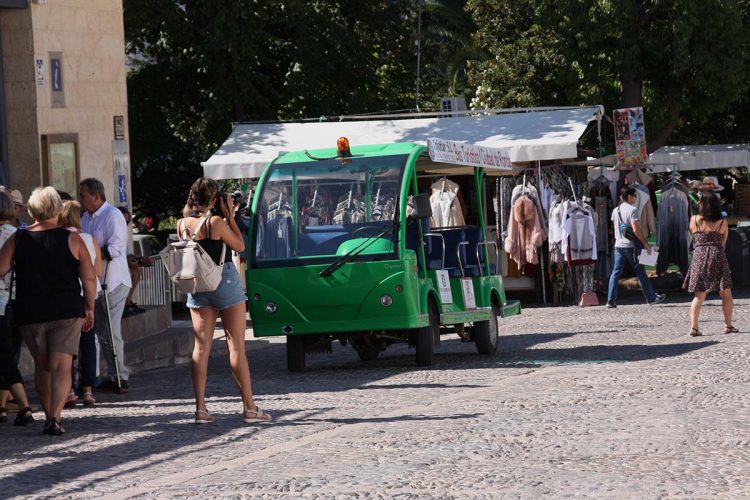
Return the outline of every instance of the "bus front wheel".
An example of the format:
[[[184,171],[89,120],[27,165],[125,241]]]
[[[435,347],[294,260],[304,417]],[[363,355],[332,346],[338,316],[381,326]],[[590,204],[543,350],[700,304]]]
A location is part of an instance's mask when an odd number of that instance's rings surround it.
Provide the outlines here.
[[[305,371],[305,346],[304,337],[301,335],[295,335],[293,336],[287,336],[286,342],[287,354],[287,366],[289,371],[296,372]]]
[[[416,364],[419,366],[429,366],[433,364],[433,357],[435,340],[439,334],[440,323],[439,314],[433,300],[428,300],[429,325],[417,330],[416,339]]]
[[[489,320],[474,323],[474,331],[473,335],[478,353],[487,355],[493,354],[497,351],[498,345],[498,337],[499,331],[498,318],[501,314],[500,308],[493,301],[491,309],[492,314]]]

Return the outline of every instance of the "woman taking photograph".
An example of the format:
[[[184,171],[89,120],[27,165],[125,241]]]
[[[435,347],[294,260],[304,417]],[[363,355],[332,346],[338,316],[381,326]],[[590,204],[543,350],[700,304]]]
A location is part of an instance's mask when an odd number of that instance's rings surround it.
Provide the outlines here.
[[[711,191],[701,191],[698,210],[698,214],[690,219],[690,231],[694,238],[694,250],[692,260],[683,284],[683,288],[694,294],[690,312],[691,336],[702,336],[698,324],[701,308],[708,292],[718,291],[721,298],[725,325],[724,333],[735,333],[739,331],[732,325],[733,305],[731,273],[725,251],[728,234],[728,224],[722,216],[720,198]]]
[[[60,416],[71,385],[71,369],[72,357],[78,350],[81,331],[92,329],[96,275],[86,246],[80,237],[60,226],[59,218],[62,208],[62,199],[53,187],[36,188],[28,200],[28,211],[35,222],[25,230],[19,230],[15,237],[7,240],[0,251],[0,276],[4,276],[15,264],[16,292],[15,311],[16,321],[34,359],[36,392],[46,415],[44,434],[59,435],[65,432],[60,420]]]
[[[224,261],[221,281],[216,291],[188,294],[187,306],[190,310],[195,337],[195,342],[192,357],[192,377],[196,401],[195,424],[213,423],[214,418],[207,410],[205,396],[208,363],[217,317],[221,317],[229,348],[230,368],[239,387],[243,405],[242,420],[247,422],[271,420],[271,416],[258,407],[253,400],[249,367],[245,352],[246,298],[239,274],[231,259],[231,250],[238,252],[244,251],[244,240],[234,218],[234,205],[231,196],[220,199],[218,182],[209,178],[198,178],[191,187],[183,219],[177,222],[177,231],[179,239],[188,239],[195,234],[195,240],[211,257],[217,265]],[[220,208],[222,216],[211,214],[215,206]]]

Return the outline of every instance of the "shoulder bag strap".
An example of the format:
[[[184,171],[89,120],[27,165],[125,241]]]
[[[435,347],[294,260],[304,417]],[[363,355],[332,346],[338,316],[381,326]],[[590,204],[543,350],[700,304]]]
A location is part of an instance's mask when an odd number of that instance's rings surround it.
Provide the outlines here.
[[[222,244],[222,249],[221,253],[219,266],[223,266],[225,262],[226,251],[227,249],[226,243],[222,240],[223,246]]]
[[[222,250],[221,252],[219,266],[223,266],[225,262],[226,250],[226,244],[222,238]],[[209,219],[211,216],[210,215],[203,220],[207,225],[207,233],[206,238],[210,240],[210,223]],[[199,232],[200,228],[199,226],[198,230]]]
[[[18,241],[18,233],[22,230],[20,229],[15,232],[13,236],[14,242],[14,248],[13,252],[11,268],[10,273],[11,273],[11,277],[9,285],[9,300],[13,300],[13,291],[15,280],[15,257]]]
[[[196,236],[197,236],[201,229],[206,223],[208,219],[208,217],[203,217],[201,221],[192,236],[191,241],[194,241]]]
[[[183,238],[183,234],[186,230],[191,235],[188,241],[194,241],[196,236],[200,231],[202,227],[206,222],[207,218],[203,217],[200,223],[194,232],[187,227],[184,217],[180,222],[182,221],[184,228],[181,232],[179,229],[179,221],[178,224],[178,236],[181,241]]]

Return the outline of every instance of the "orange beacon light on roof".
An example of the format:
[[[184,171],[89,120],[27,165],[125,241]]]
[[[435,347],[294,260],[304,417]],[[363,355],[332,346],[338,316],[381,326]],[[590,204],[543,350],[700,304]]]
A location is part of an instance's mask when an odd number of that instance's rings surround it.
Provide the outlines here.
[[[346,137],[340,137],[337,141],[337,153],[339,157],[350,157],[351,155],[349,141]]]

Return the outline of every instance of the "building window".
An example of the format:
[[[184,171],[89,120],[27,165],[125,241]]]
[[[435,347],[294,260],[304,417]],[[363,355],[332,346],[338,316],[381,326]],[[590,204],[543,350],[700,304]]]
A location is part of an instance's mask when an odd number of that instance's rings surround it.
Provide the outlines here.
[[[65,192],[75,197],[77,192],[79,180],[79,161],[78,134],[73,134],[42,135],[43,183]]]

